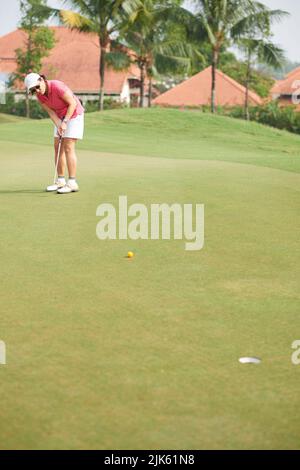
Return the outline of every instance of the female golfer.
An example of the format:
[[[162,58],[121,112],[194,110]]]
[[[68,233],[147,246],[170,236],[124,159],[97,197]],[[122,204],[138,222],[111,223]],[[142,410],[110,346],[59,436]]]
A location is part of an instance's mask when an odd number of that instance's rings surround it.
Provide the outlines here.
[[[59,158],[57,172],[58,177],[56,183],[47,187],[47,191],[56,191],[60,194],[64,194],[78,191],[79,189],[76,179],[76,174],[77,160],[75,150],[76,141],[83,138],[84,124],[84,110],[79,100],[63,82],[56,80],[47,80],[45,76],[34,73],[30,73],[25,78],[25,85],[29,93],[38,95],[36,96],[41,105],[48,113],[55,126],[54,133],[55,165]],[[60,154],[58,156],[59,136],[63,137]],[[65,173],[66,165],[67,165],[69,178],[67,183],[65,179]]]

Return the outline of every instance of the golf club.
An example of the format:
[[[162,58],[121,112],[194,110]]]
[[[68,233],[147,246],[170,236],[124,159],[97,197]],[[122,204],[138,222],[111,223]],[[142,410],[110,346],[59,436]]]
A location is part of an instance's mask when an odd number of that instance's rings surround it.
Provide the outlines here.
[[[58,176],[57,172],[59,160],[60,158],[60,153],[62,141],[63,136],[61,135],[59,135],[59,139],[58,150],[56,163],[55,168],[54,179],[54,183],[55,185]]]

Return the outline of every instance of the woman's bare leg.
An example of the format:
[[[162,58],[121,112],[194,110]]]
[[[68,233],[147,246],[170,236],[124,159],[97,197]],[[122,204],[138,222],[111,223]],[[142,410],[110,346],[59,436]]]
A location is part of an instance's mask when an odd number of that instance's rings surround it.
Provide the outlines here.
[[[61,146],[60,155],[57,171],[59,177],[64,177],[65,173],[66,165],[66,157],[63,144]],[[55,160],[55,164],[57,163],[58,153],[59,142],[59,138],[57,137],[54,138]]]
[[[68,138],[64,138],[63,141],[63,148],[65,155],[68,169],[69,177],[70,178],[76,178],[77,160],[76,154],[75,151],[75,146],[77,139]]]

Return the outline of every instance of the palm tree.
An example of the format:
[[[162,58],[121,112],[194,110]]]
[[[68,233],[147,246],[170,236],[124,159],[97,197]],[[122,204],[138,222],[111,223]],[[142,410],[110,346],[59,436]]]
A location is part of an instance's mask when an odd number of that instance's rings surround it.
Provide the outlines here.
[[[229,45],[232,41],[235,42],[249,27],[249,18],[251,18],[251,23],[259,22],[260,15],[268,8],[259,2],[252,0],[193,0],[197,10],[190,21],[190,34],[196,39],[200,38],[203,39],[203,33],[205,33],[211,49],[212,80],[211,93],[211,111],[215,113],[216,89],[216,71],[220,54],[225,45]]]
[[[271,10],[265,7],[261,11],[244,19],[242,29],[242,35],[236,34],[237,38],[237,44],[246,57],[246,68],[245,85],[246,89],[245,98],[245,117],[248,121],[250,119],[249,112],[249,88],[251,81],[251,76],[253,60],[257,63],[268,65],[276,69],[281,69],[286,60],[284,50],[272,42],[271,26],[274,21],[279,21],[289,14],[287,12],[280,10]]]
[[[105,69],[107,62],[107,57],[109,53],[110,63],[112,63],[114,58],[114,51],[110,49],[113,36],[123,29],[130,16],[138,6],[140,0],[65,0],[71,2],[76,11],[64,10],[60,10],[59,14],[64,24],[72,29],[75,29],[82,32],[94,33],[98,34],[100,51],[99,66],[100,83],[99,98],[99,110],[103,110],[105,78]],[[119,64],[119,55],[117,51],[115,55],[116,63],[117,68]]]
[[[181,1],[175,0],[140,0],[140,6],[131,16],[131,23],[123,32],[121,40],[122,44],[128,49],[131,62],[136,63],[140,70],[140,97],[139,104],[142,108],[144,104],[145,88],[145,80],[147,76],[149,80],[148,101],[148,106],[151,107],[153,77],[160,73],[174,73],[187,72],[191,64],[191,57],[195,52],[191,46],[183,41],[174,30],[174,26],[178,25],[178,18],[182,12],[180,5]]]
[[[250,37],[248,38],[244,38],[239,41],[239,48],[245,53],[246,59],[246,67],[245,86],[246,90],[245,95],[245,117],[248,121],[250,119],[249,110],[249,89],[251,81],[252,64],[253,60],[261,64],[265,64],[277,69],[281,68],[286,59],[283,49],[282,49],[269,40],[261,38],[254,38]]]

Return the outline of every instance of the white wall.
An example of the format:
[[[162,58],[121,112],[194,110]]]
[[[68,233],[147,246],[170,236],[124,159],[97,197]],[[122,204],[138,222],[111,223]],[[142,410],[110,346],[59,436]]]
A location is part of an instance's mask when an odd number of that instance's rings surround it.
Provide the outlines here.
[[[130,91],[129,82],[127,79],[125,82],[120,96],[120,100],[125,103],[130,104]]]

